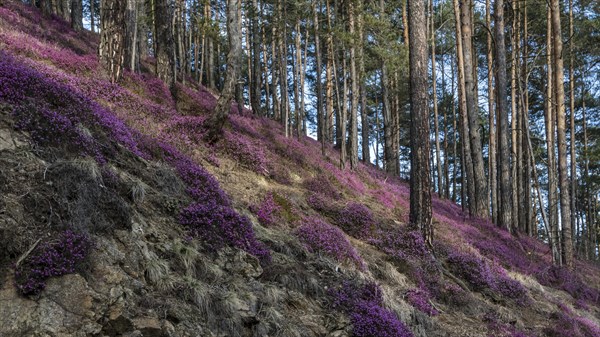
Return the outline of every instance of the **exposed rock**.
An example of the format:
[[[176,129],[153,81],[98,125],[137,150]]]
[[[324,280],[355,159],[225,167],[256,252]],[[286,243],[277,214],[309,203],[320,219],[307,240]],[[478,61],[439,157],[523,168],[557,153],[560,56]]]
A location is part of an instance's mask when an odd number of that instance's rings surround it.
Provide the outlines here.
[[[141,332],[143,337],[162,337],[166,335],[163,331],[163,328],[159,319],[154,317],[139,317],[133,319],[132,322],[135,329]]]
[[[229,272],[248,277],[255,278],[259,277],[264,272],[257,258],[246,253],[246,252],[238,250],[234,251],[230,249],[223,249],[223,250],[216,262],[226,270]]]

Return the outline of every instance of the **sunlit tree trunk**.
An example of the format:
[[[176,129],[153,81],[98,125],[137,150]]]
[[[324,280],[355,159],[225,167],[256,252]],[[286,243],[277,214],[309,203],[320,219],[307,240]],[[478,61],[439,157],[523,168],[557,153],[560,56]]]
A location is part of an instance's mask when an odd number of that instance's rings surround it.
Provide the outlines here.
[[[99,49],[99,55],[102,62],[108,71],[110,80],[114,83],[120,80],[122,75],[124,60],[124,47],[125,23],[124,18],[126,2],[123,0],[104,0],[101,9],[101,31]]]
[[[138,9],[136,0],[127,0],[127,7],[125,15],[126,30],[125,47],[125,60],[126,68],[132,71],[136,71],[137,59],[137,48],[138,32],[137,15]]]
[[[559,1],[557,0],[551,0],[551,8],[552,28],[554,37],[553,41],[554,53],[554,86],[556,94],[556,113],[558,152],[558,167],[560,191],[560,213],[562,232],[563,263],[569,268],[573,268],[573,250],[571,232],[571,212],[570,191],[567,162],[566,133],[565,103],[564,86],[563,51],[563,44],[562,40]]]

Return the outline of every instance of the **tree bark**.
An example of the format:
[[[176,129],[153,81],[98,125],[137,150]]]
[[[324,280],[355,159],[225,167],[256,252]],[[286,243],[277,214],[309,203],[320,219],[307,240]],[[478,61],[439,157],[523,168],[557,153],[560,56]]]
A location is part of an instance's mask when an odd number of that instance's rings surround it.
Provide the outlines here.
[[[325,154],[325,144],[327,140],[326,131],[326,117],[323,110],[322,75],[322,58],[320,50],[320,30],[319,13],[316,6],[321,6],[320,0],[312,3],[313,25],[314,40],[316,65],[315,64],[316,82],[315,84],[316,88],[317,132],[318,138],[321,144],[321,151],[324,156]]]
[[[487,48],[487,53],[486,53],[488,77],[487,81],[488,91],[488,103],[489,125],[489,156],[488,171],[491,205],[491,215],[493,223],[498,223],[497,175],[496,164],[496,136],[494,96],[493,79],[494,75],[493,64],[492,33],[490,0],[486,0],[486,22],[487,32],[486,36]]]
[[[473,215],[486,219],[489,215],[487,192],[487,184],[485,174],[481,141],[476,86],[477,77],[473,59],[471,9],[473,5],[472,0],[461,0],[460,13],[461,11],[461,35],[463,46],[464,78],[465,78],[465,95],[467,104],[468,132],[468,141],[470,142],[471,158],[473,165],[473,174],[471,178],[474,188],[474,192],[473,199],[469,202],[475,207],[472,207]]]
[[[516,1],[511,1],[513,17],[512,24],[512,34],[510,35],[511,43],[511,82],[510,86],[511,98],[511,136],[512,140],[511,145],[511,184],[512,198],[513,220],[511,230],[516,232],[521,219],[520,216],[520,206],[518,189],[520,184],[519,183],[520,166],[518,155],[518,132],[519,128],[517,124],[519,117],[519,111],[517,105],[517,72],[518,66],[517,57],[519,41],[518,12]]]
[[[124,17],[126,2],[123,0],[104,0],[101,9],[101,30],[99,50],[99,55],[102,62],[108,71],[110,80],[114,83],[120,80],[122,75],[124,59],[124,40],[125,26]]]
[[[441,157],[441,151],[439,135],[439,121],[437,93],[437,83],[436,68],[437,64],[436,59],[436,41],[435,43],[436,36],[435,32],[434,11],[433,1],[429,0],[430,6],[430,15],[431,53],[432,75],[432,95],[433,101],[434,123],[435,154],[437,173],[437,186],[438,196],[443,199],[444,195],[443,192],[444,190]]]
[[[577,178],[576,167],[577,163],[576,152],[575,111],[575,94],[574,65],[573,52],[575,40],[573,22],[573,0],[569,0],[569,96],[570,110],[569,108],[570,116],[570,165],[571,203],[571,211],[576,214],[577,210]],[[571,216],[571,229],[574,237],[579,237],[576,227],[576,216]]]
[[[504,4],[503,0],[496,0],[494,11],[496,50],[495,56],[496,72],[496,90],[497,122],[499,139],[498,158],[498,168],[500,172],[500,197],[499,218],[498,225],[510,230],[512,222],[512,195],[510,177],[510,172],[508,132],[508,113],[506,95],[507,84],[506,73],[506,51],[504,37]]]
[[[547,15],[547,27],[546,42],[547,46],[546,67],[546,80],[545,119],[546,136],[548,163],[548,201],[549,215],[548,219],[551,239],[551,248],[553,256],[553,262],[558,265],[562,264],[559,241],[558,216],[557,194],[556,175],[555,150],[555,119],[554,108],[552,102],[555,100],[553,92],[553,81],[552,60],[553,56],[552,35],[551,10],[548,6]]]
[[[466,197],[461,197],[461,204],[463,208],[468,207],[471,214],[475,213],[474,210],[475,187],[473,181],[474,170],[473,162],[471,158],[471,149],[470,142],[468,138],[469,130],[468,118],[467,116],[468,112],[466,97],[465,70],[465,65],[463,47],[462,30],[459,4],[458,0],[453,0],[453,5],[455,21],[457,69],[458,77],[458,94],[459,104],[460,124],[461,158],[462,166],[461,164],[462,175],[461,192],[467,190]]]
[[[370,126],[368,117],[367,102],[367,90],[365,80],[365,69],[364,46],[364,32],[363,15],[361,12],[358,17],[358,32],[359,36],[358,59],[359,64],[360,92],[361,129],[362,161],[365,163],[371,163],[370,154],[369,142],[370,138]]]
[[[71,26],[74,30],[78,31],[82,31],[83,29],[83,7],[82,0],[71,0],[71,13],[70,11]]]
[[[127,0],[127,6],[125,16],[126,31],[125,44],[125,60],[126,68],[132,71],[136,71],[137,59],[137,37],[138,33],[137,14],[137,4],[136,0]]]
[[[168,1],[166,0],[154,0],[155,25],[156,39],[156,48],[155,52],[156,62],[156,74],[169,88],[173,92],[175,85],[175,63],[174,50],[175,46],[171,24]]]
[[[333,142],[335,138],[334,135],[333,125],[334,105],[334,94],[333,71],[334,66],[333,43],[331,20],[329,2],[327,1],[327,7],[326,11],[327,21],[327,28],[328,30],[326,40],[327,47],[326,50],[327,59],[326,72],[326,112],[325,122],[326,141]]]
[[[556,116],[557,130],[558,152],[558,169],[559,173],[561,218],[563,258],[566,268],[573,268],[573,250],[571,232],[571,216],[568,169],[567,163],[566,134],[565,102],[564,87],[563,48],[561,29],[559,0],[551,0],[551,7],[552,28],[554,37],[553,43],[554,51],[554,84],[556,95]]]
[[[261,37],[259,23],[259,13],[260,13],[257,0],[252,0],[251,22],[252,30],[252,55],[253,81],[252,86],[251,104],[254,114],[261,116],[263,115],[261,104],[261,97],[262,99],[261,91],[262,85],[261,81],[262,79],[260,59],[261,58],[260,51]]]
[[[302,130],[302,117],[303,113],[301,109],[300,95],[300,91],[304,89],[300,87],[300,82],[302,70],[301,43],[300,22],[299,17],[296,21],[295,30],[295,52],[294,73],[294,115],[295,119],[296,133],[299,140]]]
[[[356,65],[356,46],[361,44],[356,35],[355,8],[354,2],[352,0],[348,2],[348,15],[349,33],[351,37],[350,54],[350,68],[351,90],[350,122],[350,130],[349,135],[350,141],[349,148],[350,166],[351,170],[357,169],[358,165],[358,113],[359,91],[359,78]]]
[[[410,131],[411,156],[410,191],[410,223],[420,229],[425,240],[431,248],[433,240],[433,234],[431,202],[429,154],[429,120],[427,87],[427,65],[428,61],[427,48],[425,2],[420,0],[408,0],[409,12],[409,33],[410,101],[411,126]]]
[[[231,109],[231,101],[233,97],[238,79],[242,60],[241,18],[241,0],[227,0],[227,25],[228,39],[230,47],[227,56],[227,69],[223,89],[219,98],[214,112],[207,122],[208,130],[206,138],[208,142],[213,143],[221,137],[222,133],[222,129]]]
[[[95,33],[95,7],[94,0],[90,0],[89,2],[90,10],[90,24],[91,32],[94,33]],[[44,0],[47,1],[49,0]]]

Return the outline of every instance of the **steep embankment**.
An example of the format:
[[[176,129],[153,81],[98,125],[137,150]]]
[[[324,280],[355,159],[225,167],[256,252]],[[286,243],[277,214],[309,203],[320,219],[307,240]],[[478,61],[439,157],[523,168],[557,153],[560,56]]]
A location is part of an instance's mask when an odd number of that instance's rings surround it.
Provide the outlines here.
[[[215,105],[215,98],[203,88],[179,86],[176,103],[162,83],[146,71],[141,75],[127,73],[119,85],[110,84],[95,57],[97,37],[89,33],[75,33],[59,19],[41,17],[35,9],[8,0],[0,10],[0,336],[427,336],[600,336],[599,268],[579,261],[575,273],[552,267],[547,247],[525,236],[515,237],[484,221],[468,218],[450,201],[434,199],[435,259],[429,254],[419,235],[407,229],[408,185],[365,165],[352,172],[337,169],[338,153],[330,147],[324,157],[318,144],[310,139],[285,139],[278,124],[234,109],[222,141],[212,148],[202,142],[203,122]],[[152,68],[152,60],[144,61],[145,70]]]

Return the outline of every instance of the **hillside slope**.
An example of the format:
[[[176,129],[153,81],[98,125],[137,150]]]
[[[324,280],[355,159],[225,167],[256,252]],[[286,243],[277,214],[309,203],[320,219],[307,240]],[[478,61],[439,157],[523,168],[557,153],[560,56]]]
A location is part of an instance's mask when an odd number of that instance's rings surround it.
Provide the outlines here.
[[[315,140],[285,138],[280,125],[234,107],[222,141],[213,147],[202,142],[203,122],[217,103],[213,95],[200,86],[180,86],[175,101],[166,87],[151,74],[152,60],[144,60],[144,74],[126,73],[121,84],[110,84],[96,58],[97,35],[75,32],[58,18],[44,18],[36,10],[18,2],[6,0],[0,10],[0,336],[526,336],[600,336],[600,267],[577,261],[575,273],[553,267],[547,246],[527,236],[514,236],[483,220],[468,218],[456,204],[434,198],[435,256],[431,255],[418,234],[407,227],[409,191],[406,182],[387,176],[373,167],[361,165],[355,172],[339,171],[337,150],[327,147],[325,157]]]

